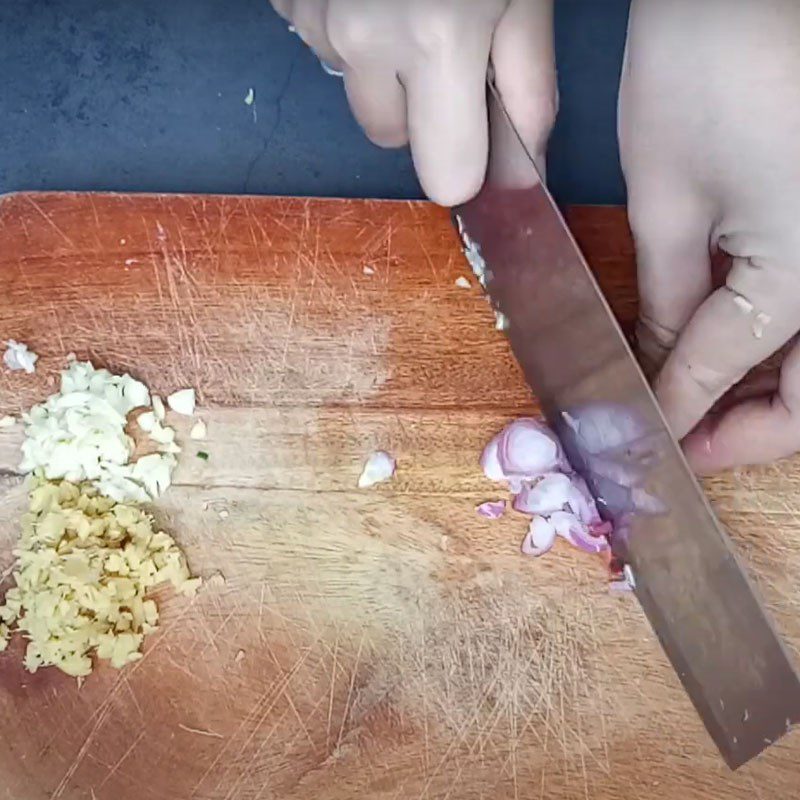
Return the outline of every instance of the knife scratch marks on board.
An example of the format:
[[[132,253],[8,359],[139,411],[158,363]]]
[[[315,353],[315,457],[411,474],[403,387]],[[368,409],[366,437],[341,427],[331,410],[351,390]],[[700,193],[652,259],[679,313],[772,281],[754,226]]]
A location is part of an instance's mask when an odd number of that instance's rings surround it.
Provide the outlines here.
[[[196,684],[198,680],[198,674],[192,672],[184,665],[179,663],[171,654],[168,649],[167,651],[166,649],[164,658],[175,670],[185,675],[190,681],[189,685]]]
[[[136,709],[140,719],[143,723],[146,718],[142,708],[138,701],[137,697],[130,682],[126,678],[124,682],[125,687],[127,690],[133,704]]]
[[[257,227],[263,238],[263,241],[259,243],[259,247],[273,248],[273,240],[268,232],[268,228],[261,220],[258,214],[252,216],[248,216],[248,220],[254,220]],[[270,223],[272,224],[275,220],[270,217]],[[284,224],[282,227],[287,228]]]
[[[177,727],[187,732],[194,734],[211,738],[224,739],[224,736],[215,732],[191,727],[179,722]]]
[[[172,310],[170,324],[176,335],[181,352],[185,353],[190,357],[193,369],[193,376],[184,376],[193,383],[202,381],[210,354],[210,350],[206,333],[206,327],[198,317],[196,302],[196,298],[203,288],[199,286],[190,264],[191,255],[187,250],[182,231],[179,227],[179,236],[178,245],[171,250],[166,241],[161,240],[160,248],[160,258],[154,255],[152,261],[156,288],[163,313],[166,298]],[[164,295],[162,276],[165,282],[167,299]]]
[[[431,275],[434,279],[437,279],[438,275],[434,262],[426,246],[419,235],[420,234],[415,230],[415,238],[419,246],[419,250],[429,267]]]
[[[344,709],[337,738],[336,751],[341,749],[345,729],[347,725],[351,712],[354,696],[354,690],[361,658],[365,637],[365,630],[362,631],[353,666],[351,668],[351,679],[349,683],[348,693],[346,697]]]
[[[53,333],[58,342],[59,352],[64,353],[68,352],[63,336],[61,324],[61,319],[53,300],[49,300],[50,321],[49,330]]]
[[[393,239],[394,229],[390,220],[387,225],[386,240],[386,265],[385,274],[388,278],[390,269],[392,264],[393,254]]]
[[[52,228],[63,238],[65,242],[75,249],[76,246],[73,240],[67,235],[65,231],[54,222],[51,215],[45,212],[41,207],[38,202],[28,195],[24,194],[22,195],[29,204],[48,224]]]
[[[609,733],[606,723],[606,707],[605,690],[602,681],[596,681],[594,697],[596,701],[594,705],[600,725],[600,737],[603,750],[603,756],[604,762],[601,766],[602,771],[607,776],[611,774],[611,766],[608,747]],[[596,624],[594,609],[590,605],[587,615],[592,636],[586,637],[587,641],[596,643],[601,641],[600,634]],[[601,656],[599,648],[595,648],[594,657]]]
[[[119,759],[111,767],[109,771],[97,787],[99,789],[103,787],[117,771],[120,767],[128,758],[138,745],[147,732],[144,728]]]
[[[169,317],[165,312],[164,298],[158,259],[154,251],[151,262],[153,268],[154,282],[159,301],[159,306],[162,310],[162,316],[165,320]],[[149,222],[146,217],[142,216],[141,219],[143,226],[147,232],[149,230]]]
[[[285,689],[304,664],[317,642],[314,642],[302,652],[294,663],[285,674],[269,685],[253,704],[234,732],[207,767],[191,791],[190,798],[197,797],[201,787],[227,754],[236,742],[238,756],[243,755],[254,738],[258,733],[277,701],[283,694]],[[212,793],[227,784],[228,772],[244,759],[233,757],[222,767]],[[246,767],[237,780],[233,781],[228,796],[235,796],[240,782],[247,773]],[[238,740],[241,734],[247,731],[252,725],[252,729],[240,746]],[[262,747],[270,739],[271,733],[262,740]],[[248,761],[253,766],[258,766],[253,758]]]
[[[236,615],[236,608],[230,612],[211,635],[210,644],[216,651],[219,656],[221,652],[217,641],[221,634],[225,629],[232,618],[233,619]],[[202,651],[201,656],[205,657],[208,646]]]
[[[328,703],[326,734],[326,752],[330,752],[330,747],[333,715],[336,684],[336,680],[338,669],[338,662],[339,638],[338,631],[333,647],[333,654],[330,672],[329,698]]]
[[[58,800],[61,796],[84,759],[98,731],[102,727],[110,713],[112,706],[110,702],[102,704],[101,709],[88,733],[80,747],[74,759],[51,795],[49,800]]]
[[[255,728],[253,733],[244,744],[239,752],[237,760],[244,762],[244,767],[225,796],[224,800],[232,800],[240,796],[239,788],[245,780],[252,786],[255,782],[257,775],[262,768],[264,751],[273,738],[288,715],[288,709],[284,710],[278,717],[271,729],[264,737],[260,739],[260,743],[252,756],[245,756],[245,752],[265,721],[272,711],[278,700],[287,698],[287,690],[290,680],[288,679],[279,686],[274,702],[265,711]],[[263,788],[262,785],[255,788]],[[222,787],[219,783],[217,788]]]
[[[142,667],[145,662],[149,661],[162,644],[169,639],[168,633],[175,628],[180,629],[180,624],[184,617],[194,605],[195,600],[188,602],[172,622],[164,626],[160,636],[146,652],[143,657],[129,668],[123,676],[119,676],[104,699],[90,717],[86,724],[91,726],[75,757],[51,796],[50,800],[58,800],[66,789],[75,773],[86,757],[97,735],[114,707],[120,693],[125,687],[126,682],[131,680],[134,674]],[[47,745],[46,749],[50,748],[63,733],[57,730]]]
[[[284,696],[292,711],[300,728],[311,747],[316,749],[316,744],[312,737],[308,727],[303,720],[296,705],[292,699],[290,692],[285,689]],[[269,638],[264,636],[262,631],[260,631],[260,640],[277,670],[282,671],[282,667],[270,643]],[[294,648],[299,649],[297,642],[291,632],[291,626],[284,626],[283,632],[287,634]],[[262,592],[261,596],[263,601],[264,584],[262,584]],[[271,615],[278,616],[274,611],[271,611]],[[306,699],[308,699],[308,693],[306,690]],[[305,680],[302,686],[306,686]]]
[[[301,291],[299,285],[295,285],[292,294],[288,316],[286,324],[286,331],[280,361],[278,365],[279,377],[279,382],[277,387],[277,391],[281,391],[285,384],[288,371],[288,356],[294,332],[295,317],[299,296]]]
[[[94,195],[90,193],[87,195],[89,199],[89,204],[91,209],[95,224],[96,237],[95,240],[99,250],[101,246],[100,233],[102,228],[97,211]]]
[[[427,773],[420,797],[426,797],[437,780],[447,780],[450,794],[457,794],[456,786],[470,779],[464,771],[478,753],[495,752],[502,774],[513,779],[516,770],[520,770],[519,746],[534,736],[541,746],[541,763],[524,762],[526,777],[532,768],[543,769],[553,758],[553,742],[561,753],[567,770],[577,770],[589,780],[588,762],[596,763],[604,773],[607,768],[592,750],[599,747],[598,731],[583,731],[582,708],[591,695],[592,682],[588,673],[587,656],[574,608],[560,600],[533,601],[521,588],[506,584],[492,588],[467,586],[441,608],[435,603],[424,611],[425,624],[409,621],[410,628],[398,641],[386,661],[378,665],[359,692],[359,705],[369,704],[369,698],[389,698],[404,719],[415,721],[422,730],[430,718],[437,729],[449,729],[447,745]],[[448,796],[440,786],[434,793],[443,797]],[[517,775],[518,785],[524,785],[527,778]]]

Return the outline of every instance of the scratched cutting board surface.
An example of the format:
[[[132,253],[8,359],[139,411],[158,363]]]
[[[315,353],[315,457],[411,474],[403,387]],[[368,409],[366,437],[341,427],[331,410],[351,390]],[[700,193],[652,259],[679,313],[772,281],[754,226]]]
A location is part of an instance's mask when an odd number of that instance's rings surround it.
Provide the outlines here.
[[[184,547],[194,571],[211,579],[193,602],[162,593],[162,629],[146,641],[144,659],[121,672],[100,668],[82,686],[50,669],[30,676],[21,669],[19,640],[0,659],[0,799],[116,798],[142,800],[285,798],[586,798],[799,798],[800,738],[793,736],[735,775],[725,771],[632,597],[608,595],[602,563],[562,546],[538,561],[518,555],[525,519],[481,520],[473,506],[499,494],[479,473],[476,459],[488,436],[513,417],[536,409],[480,291],[454,285],[467,270],[445,212],[426,204],[280,199],[71,195],[13,195],[0,200],[0,338],[24,340],[41,356],[36,376],[0,371],[0,413],[17,413],[51,391],[68,352],[140,378],[160,393],[196,386],[209,431],[207,463],[189,443],[171,488],[155,512]],[[715,479],[706,486],[794,651],[800,642],[800,464],[792,462]],[[635,313],[632,248],[621,209],[577,209],[569,218],[620,318],[629,325]],[[16,471],[21,429],[0,430],[0,572],[8,566],[25,495]],[[395,481],[367,492],[354,489],[364,458],[377,447],[391,451],[400,461]]]

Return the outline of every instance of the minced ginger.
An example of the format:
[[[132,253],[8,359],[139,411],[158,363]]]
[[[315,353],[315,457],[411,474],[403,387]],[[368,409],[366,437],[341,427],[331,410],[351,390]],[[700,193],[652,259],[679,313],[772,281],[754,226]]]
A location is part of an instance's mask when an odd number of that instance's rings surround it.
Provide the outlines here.
[[[146,595],[153,588],[168,581],[183,595],[194,596],[201,580],[191,577],[184,555],[170,535],[155,528],[153,518],[137,506],[116,503],[88,485],[76,485],[67,481],[50,482],[34,477],[30,493],[29,511],[23,515],[21,540],[13,553],[17,560],[12,574],[17,585],[6,593],[5,604],[0,607],[0,651],[5,650],[12,625],[29,640],[24,664],[31,673],[44,666],[55,666],[71,676],[81,677],[92,673],[91,652],[118,669],[141,658],[142,638],[156,629],[159,617],[157,604]]]

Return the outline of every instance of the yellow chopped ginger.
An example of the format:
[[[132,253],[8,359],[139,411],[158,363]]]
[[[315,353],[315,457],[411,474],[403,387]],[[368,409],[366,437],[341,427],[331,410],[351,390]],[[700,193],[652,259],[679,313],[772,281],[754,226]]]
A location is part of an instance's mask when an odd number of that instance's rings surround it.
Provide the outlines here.
[[[0,610],[0,652],[6,648],[12,625],[28,639],[25,666],[31,673],[44,666],[55,666],[71,676],[82,677],[92,672],[91,652],[118,669],[142,657],[140,650],[144,636],[156,629],[159,617],[156,602],[148,597],[148,591],[167,581],[186,596],[194,596],[201,580],[191,578],[185,557],[171,536],[154,528],[153,518],[137,506],[116,503],[88,485],[76,485],[66,481],[50,482],[35,477],[31,485],[29,511],[23,515],[21,538],[13,553],[16,558],[13,574],[16,586],[8,590]]]

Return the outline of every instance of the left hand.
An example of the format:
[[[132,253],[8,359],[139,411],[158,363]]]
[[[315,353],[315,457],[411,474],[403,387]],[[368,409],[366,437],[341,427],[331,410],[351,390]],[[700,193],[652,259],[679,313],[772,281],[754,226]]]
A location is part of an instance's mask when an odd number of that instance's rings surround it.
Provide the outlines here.
[[[475,195],[484,183],[489,147],[486,84],[488,65],[493,64],[496,85],[520,134],[542,167],[545,148],[555,117],[558,102],[553,41],[553,0],[270,0],[275,8],[324,62],[343,74],[345,89],[352,110],[368,137],[379,146],[397,147],[409,144],[421,186],[432,200],[446,206],[459,205]]]
[[[641,300],[640,343],[644,353],[664,362],[655,389],[669,422],[696,470],[706,473],[743,464],[772,461],[800,450],[800,345],[795,344],[786,356],[776,391],[737,404],[714,421],[697,426],[716,402],[752,368],[783,347],[800,331],[800,4],[794,0],[669,0],[633,0],[620,100],[620,144],[629,193],[629,213],[637,248]],[[713,291],[709,253],[717,248],[730,255],[732,264],[723,288]]]

